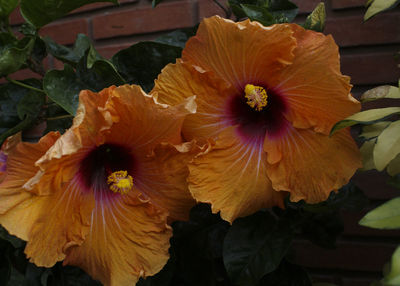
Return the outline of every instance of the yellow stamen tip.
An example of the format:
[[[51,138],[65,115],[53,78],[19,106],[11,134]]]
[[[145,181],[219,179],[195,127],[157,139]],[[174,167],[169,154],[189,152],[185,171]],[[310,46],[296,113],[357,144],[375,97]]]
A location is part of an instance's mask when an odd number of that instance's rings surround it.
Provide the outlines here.
[[[247,100],[247,104],[251,107],[255,109],[257,111],[261,111],[266,105],[267,107],[268,100],[268,96],[265,89],[263,87],[257,86],[250,84],[246,84],[245,89],[245,97]]]
[[[128,175],[127,171],[116,171],[109,175],[107,179],[107,183],[109,186],[110,190],[116,193],[127,194],[133,187],[133,178],[129,175]]]

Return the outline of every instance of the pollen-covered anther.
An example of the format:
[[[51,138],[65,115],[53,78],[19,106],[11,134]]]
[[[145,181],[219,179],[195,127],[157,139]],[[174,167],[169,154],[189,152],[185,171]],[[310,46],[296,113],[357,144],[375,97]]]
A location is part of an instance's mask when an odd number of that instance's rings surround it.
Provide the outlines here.
[[[107,179],[107,184],[109,185],[109,189],[115,193],[127,194],[133,187],[133,178],[129,175],[128,175],[127,171],[116,171],[109,175]]]
[[[257,111],[261,111],[266,105],[267,107],[268,100],[268,96],[265,89],[263,87],[257,86],[251,84],[247,84],[245,87],[245,97],[247,100],[247,104],[251,107],[255,109]]]

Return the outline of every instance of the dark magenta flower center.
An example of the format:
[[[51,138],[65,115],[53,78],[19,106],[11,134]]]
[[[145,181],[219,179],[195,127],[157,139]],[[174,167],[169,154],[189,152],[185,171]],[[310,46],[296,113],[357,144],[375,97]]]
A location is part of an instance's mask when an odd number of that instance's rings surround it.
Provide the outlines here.
[[[133,156],[128,148],[121,145],[113,144],[103,144],[90,151],[81,162],[79,172],[79,178],[84,185],[87,191],[93,190],[97,196],[99,192],[111,192],[107,183],[107,179],[112,173],[120,171],[126,171],[130,174],[134,173],[135,165]]]
[[[243,93],[232,96],[229,101],[227,107],[228,118],[232,125],[238,125],[238,132],[246,141],[253,142],[259,142],[264,139],[266,135],[271,138],[272,138],[282,135],[286,129],[287,123],[286,119],[283,117],[287,109],[287,104],[285,101],[283,96],[277,91],[271,88],[266,88],[265,85],[256,85],[265,89],[268,96],[268,103],[261,110],[257,110],[249,105],[248,100],[245,96],[245,88],[243,88]]]

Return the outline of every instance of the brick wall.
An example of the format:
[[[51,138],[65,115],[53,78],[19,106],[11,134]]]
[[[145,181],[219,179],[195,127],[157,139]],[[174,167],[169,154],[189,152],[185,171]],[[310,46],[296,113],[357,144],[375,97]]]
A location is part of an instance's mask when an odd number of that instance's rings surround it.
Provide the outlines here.
[[[41,34],[50,36],[59,43],[70,45],[74,42],[77,33],[87,33],[93,40],[98,51],[108,59],[119,50],[127,47],[139,41],[152,39],[174,29],[193,26],[203,18],[217,14],[224,15],[222,10],[211,0],[187,0],[165,1],[153,10],[149,0],[120,0],[121,6],[115,7],[107,3],[89,5],[79,9],[62,19],[46,26],[41,30]],[[393,56],[400,48],[400,8],[396,9],[374,18],[366,23],[362,21],[365,10],[363,6],[366,0],[326,0],[327,13],[326,34],[332,34],[340,46],[342,69],[343,73],[351,76],[354,87],[353,92],[357,97],[365,90],[380,84],[394,83],[400,78],[400,71]],[[380,277],[383,264],[390,259],[392,251],[400,241],[400,231],[378,231],[360,227],[357,223],[364,213],[344,213],[345,231],[340,239],[336,250],[324,250],[300,239],[295,244],[297,262],[309,268],[316,282],[326,281],[345,286],[368,286],[371,281]],[[371,200],[370,209],[399,193],[384,184],[387,177],[372,171],[355,176],[355,180]],[[300,6],[299,22],[304,20],[306,15],[318,4],[319,0],[292,0]],[[24,21],[16,11],[12,16],[11,23],[16,27]],[[32,75],[28,71],[23,71],[13,75],[14,78],[24,78]],[[46,64],[51,68],[60,68],[59,64],[50,58]]]

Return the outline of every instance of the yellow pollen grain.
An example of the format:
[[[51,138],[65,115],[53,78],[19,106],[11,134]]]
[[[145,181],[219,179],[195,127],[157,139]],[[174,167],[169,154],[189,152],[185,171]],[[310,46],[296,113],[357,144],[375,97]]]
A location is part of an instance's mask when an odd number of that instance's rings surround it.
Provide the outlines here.
[[[245,89],[245,97],[247,100],[247,104],[251,107],[255,109],[257,111],[261,111],[266,105],[267,107],[268,100],[268,96],[265,89],[263,87],[257,86],[250,84],[246,84]]]
[[[133,178],[129,175],[128,175],[127,171],[124,171],[120,170],[122,171],[117,171],[108,176],[107,181],[108,186],[109,184],[109,189],[115,193],[127,194],[133,187]]]

